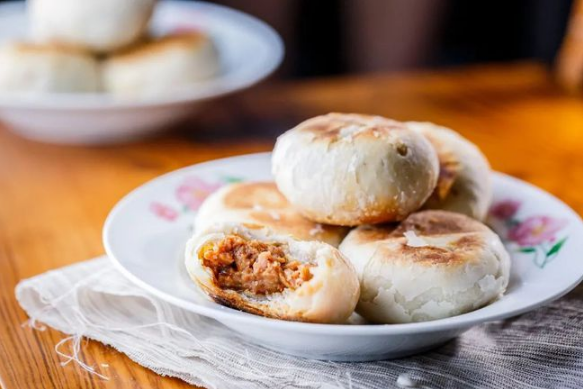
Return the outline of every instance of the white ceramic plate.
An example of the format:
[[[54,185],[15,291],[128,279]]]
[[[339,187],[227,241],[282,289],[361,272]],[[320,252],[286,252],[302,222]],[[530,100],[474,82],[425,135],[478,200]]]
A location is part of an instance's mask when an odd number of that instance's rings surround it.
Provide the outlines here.
[[[148,134],[192,114],[196,109],[199,103],[246,88],[258,82],[277,68],[283,57],[283,44],[275,31],[260,20],[235,10],[209,3],[162,0],[157,7],[151,23],[151,31],[157,35],[178,29],[199,29],[208,32],[215,40],[221,59],[221,75],[207,82],[183,87],[170,94],[148,99],[119,100],[105,94],[54,94],[39,96],[0,95],[0,118],[15,131],[26,137],[56,143],[90,144],[115,142],[134,138]],[[0,42],[26,39],[28,25],[24,2],[10,2],[0,5]]]
[[[512,258],[511,280],[507,292],[500,300],[473,312],[445,319],[421,323],[390,325],[330,325],[290,322],[260,317],[224,307],[206,299],[187,275],[183,265],[183,250],[185,242],[190,235],[196,210],[207,195],[225,183],[241,180],[270,180],[270,154],[264,153],[218,160],[185,168],[162,176],[136,189],[119,202],[108,217],[104,229],[104,242],[107,253],[122,273],[134,282],[158,297],[183,308],[215,319],[252,340],[283,352],[311,358],[348,361],[373,360],[398,357],[415,353],[434,347],[453,338],[477,324],[510,317],[537,308],[565,294],[581,281],[583,274],[583,223],[576,213],[556,198],[520,180],[498,173],[494,175],[494,205],[491,210],[490,223],[503,238]]]

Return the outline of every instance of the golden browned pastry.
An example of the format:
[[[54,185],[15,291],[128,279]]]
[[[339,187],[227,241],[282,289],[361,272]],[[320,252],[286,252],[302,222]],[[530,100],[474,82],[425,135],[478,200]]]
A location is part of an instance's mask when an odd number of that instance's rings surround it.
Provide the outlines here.
[[[476,146],[453,130],[427,122],[406,122],[407,126],[425,136],[434,146],[438,155],[440,166],[439,178],[436,189],[423,207],[427,209],[440,209],[458,212],[479,220],[484,220],[486,216],[492,200],[492,187],[490,167],[486,158]]]
[[[103,71],[104,86],[107,91],[118,97],[150,97],[168,93],[193,84],[216,76],[220,69],[218,53],[210,37],[202,32],[188,32],[179,34],[170,35],[137,45],[120,53],[112,55],[105,61]]]
[[[325,323],[342,323],[353,313],[359,295],[359,284],[357,276],[350,262],[335,248],[323,242],[296,240],[287,235],[279,235],[264,227],[228,223],[215,225],[209,229],[195,235],[187,244],[185,262],[189,274],[205,293],[220,304],[258,315],[286,320]]]
[[[368,320],[379,323],[403,323],[433,320],[461,314],[482,307],[500,296],[505,291],[509,278],[510,259],[499,237],[485,225],[464,215],[446,211],[428,210],[412,214],[399,225],[385,226],[362,226],[350,232],[340,246],[341,252],[347,256],[355,267],[360,279],[361,293],[357,311]]]
[[[337,247],[348,231],[344,227],[331,226],[313,222],[305,218],[296,210],[290,204],[278,190],[273,182],[246,182],[231,184],[223,187],[208,197],[198,211],[195,222],[196,231],[202,230],[218,222],[228,222],[254,224],[268,227],[280,234],[288,234],[300,240],[316,240],[323,241]]]
[[[140,38],[145,32],[156,2],[156,0],[30,0],[27,2],[32,36],[36,41],[46,43],[56,43],[76,46],[97,52],[109,52],[131,44]]]
[[[402,123],[380,117],[355,114],[332,113],[307,120],[279,137],[275,146],[272,159],[272,169],[278,188],[290,202],[305,216],[317,222],[347,226],[354,226],[369,223],[378,223],[401,220],[421,207],[435,188],[439,170],[437,155],[433,147],[424,136],[410,129]]]
[[[30,95],[47,93],[88,92],[95,92],[99,90],[100,79],[99,66],[96,60],[86,52],[74,48],[56,45],[47,45],[18,42],[13,42],[0,46],[0,92],[21,93]]]

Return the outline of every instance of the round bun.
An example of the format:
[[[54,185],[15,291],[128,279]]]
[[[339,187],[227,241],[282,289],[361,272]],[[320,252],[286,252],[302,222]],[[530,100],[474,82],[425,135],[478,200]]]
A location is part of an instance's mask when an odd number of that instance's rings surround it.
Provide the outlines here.
[[[440,165],[440,173],[436,189],[424,206],[425,209],[440,209],[458,212],[479,220],[484,220],[486,216],[492,200],[492,187],[490,169],[487,159],[475,145],[453,130],[432,123],[408,122],[405,124],[415,131],[426,136],[436,149]]]
[[[138,40],[145,32],[155,4],[156,0],[108,0],[28,0],[28,7],[32,37],[39,42],[54,42],[82,47],[97,52],[109,52],[131,44]]]
[[[323,323],[344,323],[353,312],[359,297],[359,282],[351,264],[337,249],[323,242],[308,241],[298,241],[286,235],[279,235],[264,227],[234,224],[221,224],[213,227],[193,237],[187,244],[185,262],[189,274],[205,293],[218,303],[258,315],[287,320]]]
[[[509,281],[510,258],[498,236],[482,223],[463,215],[445,211],[429,210],[412,214],[399,225],[382,227],[362,226],[350,232],[340,246],[340,250],[351,260],[359,276],[362,294],[356,311],[368,320],[379,323],[406,323],[440,319],[472,311],[485,305],[499,297],[505,290]]]
[[[292,204],[306,217],[317,222],[347,226],[378,223],[401,220],[422,206],[436,186],[439,168],[436,152],[425,137],[407,128],[404,124],[380,117],[354,114],[332,113],[307,120],[279,137],[275,146],[272,159],[272,169],[278,188]]]
[[[278,190],[273,182],[245,182],[227,185],[210,195],[198,210],[195,222],[195,231],[201,231],[216,223],[226,222],[251,224],[265,226],[279,234],[290,235],[299,240],[310,240],[323,241],[337,248],[347,232],[347,228],[319,224],[305,218],[295,210]]]
[[[104,84],[106,90],[117,96],[124,97],[149,97],[170,92],[184,86],[205,80],[217,75],[220,69],[218,56],[215,46],[208,36],[199,32],[190,32],[162,37],[154,41],[145,43],[108,58],[104,66]]]
[[[96,92],[99,87],[99,66],[95,59],[83,51],[65,47],[52,45],[42,45],[23,43],[11,43],[0,47],[0,92],[23,93],[27,94],[75,92]]]

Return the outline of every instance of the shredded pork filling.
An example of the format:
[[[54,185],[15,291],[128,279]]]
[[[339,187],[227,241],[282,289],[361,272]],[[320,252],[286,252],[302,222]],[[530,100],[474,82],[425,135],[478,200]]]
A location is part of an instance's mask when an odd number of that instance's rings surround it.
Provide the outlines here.
[[[229,289],[239,291],[247,291],[257,294],[266,294],[282,292],[285,288],[294,290],[304,282],[312,278],[310,271],[311,264],[307,264],[294,260],[288,260],[281,244],[266,243],[255,240],[247,240],[235,235],[230,235],[220,241],[216,242],[204,249],[202,255],[203,265],[211,269],[214,275],[215,284],[222,289]]]

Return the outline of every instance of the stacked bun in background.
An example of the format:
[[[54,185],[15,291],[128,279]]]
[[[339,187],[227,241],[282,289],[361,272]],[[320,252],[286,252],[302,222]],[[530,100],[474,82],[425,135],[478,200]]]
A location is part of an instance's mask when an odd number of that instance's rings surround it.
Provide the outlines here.
[[[210,37],[202,31],[183,31],[160,37],[150,36],[148,32],[149,23],[156,5],[156,0],[28,0],[27,7],[30,35],[28,42],[8,42],[0,47],[0,92],[36,95],[48,93],[105,93],[124,98],[150,97],[214,77],[219,73],[219,61],[218,54]]]
[[[210,196],[202,206],[195,222],[195,233],[186,248],[186,267],[193,280],[216,302],[252,313],[280,319],[326,323],[346,323],[354,310],[371,323],[406,323],[439,319],[461,314],[480,308],[500,297],[508,286],[510,258],[498,236],[483,223],[492,198],[489,164],[478,148],[455,131],[429,123],[400,122],[376,116],[332,113],[307,120],[279,137],[272,154],[272,167],[275,183],[244,183],[227,186]]]

